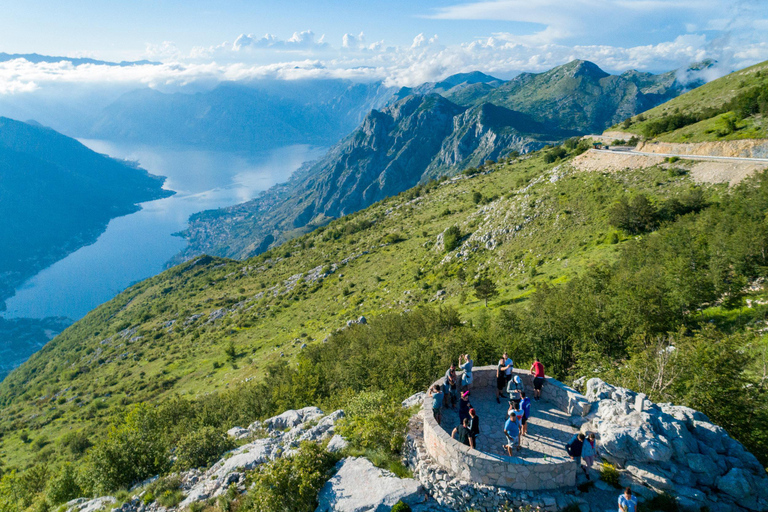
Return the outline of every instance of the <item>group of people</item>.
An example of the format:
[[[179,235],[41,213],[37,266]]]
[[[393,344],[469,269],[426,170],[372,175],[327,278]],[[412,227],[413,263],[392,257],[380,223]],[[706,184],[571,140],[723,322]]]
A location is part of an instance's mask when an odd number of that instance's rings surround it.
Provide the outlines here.
[[[441,425],[443,407],[454,409],[458,406],[459,424],[452,431],[451,436],[471,448],[477,448],[477,439],[480,434],[480,418],[469,399],[472,376],[473,361],[468,353],[459,357],[459,368],[464,371],[460,378],[457,372],[457,365],[452,363],[446,372],[443,386],[436,384],[427,392],[432,400],[432,410],[436,421]],[[521,448],[521,438],[527,435],[529,419],[531,415],[531,400],[524,391],[522,379],[513,372],[514,368],[513,361],[505,351],[497,365],[496,372],[496,401],[501,404],[501,398],[508,399],[509,404],[503,429],[507,442],[503,447],[509,456]],[[590,480],[589,472],[599,454],[595,433],[577,433],[565,446],[567,453]],[[533,400],[539,401],[545,378],[544,365],[536,358],[530,369],[533,380],[534,393]],[[619,512],[636,512],[637,500],[629,487],[618,499]]]
[[[566,450],[571,459],[575,461],[578,466],[585,474],[588,480],[590,479],[589,470],[591,469],[598,454],[598,449],[595,435],[593,432],[586,435],[582,433],[577,433],[566,445]],[[585,465],[581,464],[583,458]]]
[[[472,380],[473,361],[469,354],[461,354],[458,366],[464,373],[459,377],[456,364],[452,363],[446,372],[443,386],[436,384],[427,392],[432,401],[432,409],[434,417],[438,424],[442,424],[443,417],[442,410],[444,406],[454,409],[458,406],[459,424],[452,430],[452,437],[473,448],[477,448],[477,438],[480,433],[480,419],[476,410],[472,407],[469,397]],[[498,363],[496,372],[497,384],[496,399],[499,404],[502,398],[508,398],[509,405],[505,418],[503,431],[508,441],[504,448],[511,457],[513,450],[521,449],[521,438],[527,435],[527,425],[531,412],[531,400],[524,391],[522,380],[519,375],[513,375],[514,364],[506,351]],[[534,384],[534,400],[539,400],[545,378],[543,365],[537,358],[530,369]]]

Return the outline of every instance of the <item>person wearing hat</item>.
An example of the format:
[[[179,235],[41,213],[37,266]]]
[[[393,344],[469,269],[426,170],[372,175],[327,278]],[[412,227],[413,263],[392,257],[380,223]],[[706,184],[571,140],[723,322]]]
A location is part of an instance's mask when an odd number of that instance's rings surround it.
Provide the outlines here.
[[[479,417],[476,412],[475,408],[469,408],[469,417],[470,439],[470,446],[475,449],[477,441],[476,439],[480,432]]]
[[[504,425],[504,433],[507,439],[507,444],[503,447],[507,452],[510,457],[513,456],[513,450],[519,446],[519,428],[515,413],[514,411],[510,411],[509,416]]]
[[[514,404],[516,409],[521,400],[520,393],[523,388],[522,380],[519,375],[514,375],[514,377],[508,382],[507,387],[507,391],[509,399],[509,404]]]
[[[459,401],[459,420],[461,424],[464,419],[469,419],[469,410],[471,407],[469,400],[469,391],[465,391],[461,393],[461,397]]]

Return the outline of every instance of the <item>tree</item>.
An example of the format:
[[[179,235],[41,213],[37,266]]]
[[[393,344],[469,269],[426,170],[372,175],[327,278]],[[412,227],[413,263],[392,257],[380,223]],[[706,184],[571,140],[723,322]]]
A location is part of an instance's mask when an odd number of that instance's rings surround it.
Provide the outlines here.
[[[481,300],[484,300],[485,304],[486,308],[488,300],[498,295],[498,291],[495,283],[490,279],[486,277],[480,277],[474,285],[474,289],[476,297]]]
[[[444,247],[446,252],[449,252],[455,249],[459,246],[462,236],[461,232],[458,227],[454,225],[450,227],[444,232],[443,237]]]

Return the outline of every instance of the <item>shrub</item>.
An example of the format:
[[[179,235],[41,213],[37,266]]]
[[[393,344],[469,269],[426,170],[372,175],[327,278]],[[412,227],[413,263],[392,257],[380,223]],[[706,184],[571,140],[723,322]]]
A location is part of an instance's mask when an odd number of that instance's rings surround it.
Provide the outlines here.
[[[459,246],[462,234],[458,227],[454,225],[450,227],[445,231],[443,235],[443,240],[446,253],[452,251]]]
[[[544,163],[553,163],[559,160],[568,156],[568,152],[562,146],[558,146],[546,152],[544,156]]]
[[[162,431],[157,411],[147,404],[141,404],[130,411],[126,416],[124,423],[111,426],[106,435],[89,452],[87,458],[87,477],[92,484],[95,492],[109,492],[122,487],[128,487],[147,478],[164,472],[170,467],[168,442]]]
[[[330,476],[338,457],[326,451],[324,446],[310,442],[303,442],[293,457],[282,458],[261,466],[251,475],[253,482],[253,488],[248,494],[245,509],[251,509],[255,512],[304,512],[316,509],[318,492]]]
[[[398,501],[391,509],[391,512],[411,512],[411,507],[407,504],[402,501]]]
[[[224,452],[233,448],[234,444],[230,438],[212,426],[205,426],[200,428],[189,431],[179,439],[175,452],[177,459],[175,463],[179,470],[183,470],[206,466],[216,461]]]
[[[48,503],[53,506],[66,502],[84,495],[84,493],[77,481],[76,473],[71,464],[65,464],[54,477],[48,481],[46,496]]]
[[[382,449],[390,453],[399,453],[404,442],[404,434],[409,415],[408,410],[402,408],[398,402],[389,398],[383,391],[364,391],[351,399],[345,408],[346,416],[339,424],[338,430],[340,434],[348,439],[353,447],[364,450],[371,450]]]
[[[616,467],[603,459],[602,468],[600,474],[600,479],[613,486],[619,488],[619,473]]]
[[[673,496],[665,492],[657,495],[641,504],[638,508],[639,512],[676,512],[680,511],[677,501],[674,496]]]

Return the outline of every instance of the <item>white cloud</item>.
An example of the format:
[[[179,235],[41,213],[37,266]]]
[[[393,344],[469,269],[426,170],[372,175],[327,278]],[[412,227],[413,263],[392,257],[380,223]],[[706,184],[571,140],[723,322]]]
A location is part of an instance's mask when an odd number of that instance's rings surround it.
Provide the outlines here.
[[[249,33],[248,35],[242,34],[237,37],[232,47],[233,51],[239,51],[247,49],[297,50],[325,49],[328,45],[324,40],[324,36],[321,36],[319,40],[315,41],[315,33],[310,30],[306,31],[296,32],[287,40],[282,40],[276,36],[269,33],[260,38],[255,37]]]
[[[145,54],[149,59],[156,60],[162,60],[177,59],[181,57],[182,53],[174,43],[169,41],[163,41],[162,43],[158,44],[147,43],[145,47]]]
[[[540,72],[576,58],[594,61],[608,71],[619,72],[629,69],[660,71],[684,67],[692,62],[710,58],[720,61],[719,74],[768,59],[768,42],[743,38],[742,30],[712,35],[693,31],[656,44],[633,45],[565,44],[559,41],[563,36],[554,25],[528,35],[498,33],[461,44],[443,45],[436,36],[417,35],[408,46],[386,46],[383,41],[368,43],[363,33],[345,35],[336,48],[310,31],[298,32],[286,40],[270,34],[261,37],[241,35],[232,43],[225,42],[212,47],[196,47],[184,56],[171,41],[147,46],[147,58],[163,60],[164,64],[126,67],[89,65],[75,66],[68,62],[34,64],[22,59],[0,62],[0,94],[21,94],[54,87],[58,84],[119,84],[126,87],[145,86],[166,90],[188,87],[206,88],[227,80],[322,78],[346,78],[359,81],[384,80],[388,85],[409,86],[440,79],[454,73],[478,70],[508,78],[521,71]],[[752,20],[731,19],[729,26],[759,27],[767,23],[765,17],[754,16]],[[652,1],[632,8],[650,8]],[[539,9],[542,3],[528,1]],[[503,2],[485,2],[496,7]],[[684,0],[671,0],[679,6]],[[579,5],[587,0],[572,0]],[[605,2],[610,0],[588,0],[596,2]]]

